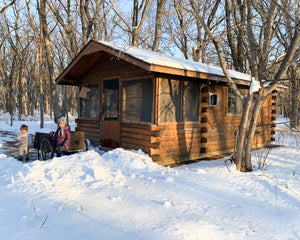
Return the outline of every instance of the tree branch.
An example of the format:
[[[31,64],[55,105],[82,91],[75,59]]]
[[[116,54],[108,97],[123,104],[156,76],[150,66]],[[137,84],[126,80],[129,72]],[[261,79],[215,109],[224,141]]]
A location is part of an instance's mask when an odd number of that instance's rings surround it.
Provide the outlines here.
[[[11,2],[7,4],[0,10],[0,14],[1,14],[9,7],[13,5],[16,1],[17,0],[12,0]]]
[[[219,42],[215,36],[214,36],[209,28],[206,24],[204,19],[201,15],[200,17],[199,11],[197,11],[197,7],[195,3],[195,0],[190,0],[190,2],[195,13],[196,18],[198,19],[207,33],[210,37],[214,44],[217,51],[217,52],[222,69],[227,80],[230,86],[235,92],[240,99],[244,100],[245,98],[244,94],[239,90],[235,82],[231,77],[227,69],[223,55],[221,49]]]

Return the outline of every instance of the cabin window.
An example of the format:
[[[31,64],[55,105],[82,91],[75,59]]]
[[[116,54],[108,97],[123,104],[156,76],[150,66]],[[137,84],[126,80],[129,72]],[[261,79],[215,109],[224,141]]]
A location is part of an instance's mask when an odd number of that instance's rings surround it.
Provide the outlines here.
[[[95,85],[85,85],[84,93],[80,99],[80,117],[83,118],[99,118],[100,109],[99,106],[99,85],[97,84]]]
[[[115,121],[119,119],[119,81],[118,79],[114,79],[112,80],[107,80],[103,81],[103,112],[102,112],[104,121],[105,120],[111,120]]]
[[[160,122],[171,122],[194,121],[198,121],[199,115],[199,93],[200,83],[195,81],[186,81],[166,79],[162,79],[161,82],[160,107]]]
[[[124,81],[123,84],[123,119],[125,120],[132,121],[151,122],[152,102],[152,79],[142,79],[144,80]]]
[[[199,95],[200,83],[195,81],[183,81],[183,103],[182,107],[183,115],[183,121],[198,121],[199,117]]]
[[[231,114],[242,114],[243,110],[243,102],[237,95],[233,89],[229,88],[228,89],[228,108],[227,112]],[[242,92],[245,93],[245,90],[241,89]]]
[[[160,121],[163,122],[179,122],[180,120],[180,80],[162,79],[161,81],[161,85],[160,106]]]
[[[209,106],[218,106],[219,104],[219,98],[216,93],[209,93]]]

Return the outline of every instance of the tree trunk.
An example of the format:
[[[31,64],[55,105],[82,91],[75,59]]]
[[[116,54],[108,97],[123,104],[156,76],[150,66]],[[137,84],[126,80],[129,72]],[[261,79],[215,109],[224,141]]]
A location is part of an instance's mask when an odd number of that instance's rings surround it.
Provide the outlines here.
[[[297,80],[295,80],[296,78],[296,70],[293,65],[289,68],[288,75],[292,80],[291,81],[291,106],[289,115],[290,119],[290,128],[293,129],[299,129],[298,120],[299,116],[299,85]]]
[[[247,97],[245,104],[241,122],[240,125],[238,137],[237,150],[234,157],[234,161],[238,170],[244,172],[248,171],[252,171],[251,157],[251,153],[253,142],[255,136],[257,123],[259,115],[260,110],[263,103],[263,101],[259,94],[260,93],[253,93]]]
[[[164,6],[166,2],[166,0],[157,0],[157,8],[156,17],[155,30],[154,43],[153,41],[152,51],[158,51],[161,37],[162,19],[164,10]]]
[[[10,127],[14,126],[13,125],[13,115],[11,113],[11,116],[10,120],[11,118],[10,123]]]
[[[139,7],[139,2],[138,0],[134,0],[133,3],[133,9],[132,28],[132,38],[131,45],[135,47],[138,47],[139,34],[142,26],[145,19],[147,10],[151,1],[152,0],[148,0],[142,1],[141,5]],[[141,11],[142,9],[142,13],[140,19],[139,21],[139,14]]]
[[[297,129],[299,128],[298,123],[298,113],[299,105],[298,100],[299,90],[297,88],[295,81],[292,81],[291,84],[292,85],[291,92],[291,101],[290,118],[290,128],[293,129]]]
[[[44,44],[44,48],[45,54],[47,60],[46,64],[47,64],[50,82],[50,84],[51,102],[50,100],[51,108],[54,113],[54,122],[56,122],[60,116],[60,109],[58,103],[58,99],[55,80],[54,75],[54,68],[52,54],[50,40],[48,26],[47,22],[46,1],[48,0],[40,0],[40,4],[38,10],[40,18],[40,24],[42,35],[42,40]]]
[[[24,110],[23,107],[23,100],[24,90],[22,81],[23,63],[22,59],[19,55],[18,60],[18,64],[19,66],[18,71],[18,75],[17,79],[18,83],[18,89],[17,94],[18,102],[17,107],[18,105],[18,120],[21,121],[21,116]]]
[[[244,47],[245,35],[246,35],[244,25],[245,27],[246,15],[246,10],[245,5],[244,3],[243,5],[241,0],[238,1],[238,7],[234,4],[228,0],[225,1],[226,24],[226,31],[227,39],[231,52],[232,61],[234,68],[238,71],[245,72],[245,56],[246,56]],[[234,22],[235,21],[236,21],[237,16],[235,15],[239,15],[240,17],[238,28],[238,30],[237,30],[233,28]]]
[[[51,109],[49,107],[50,103],[49,105],[49,97],[45,96],[44,99],[44,111],[47,115],[51,115]]]
[[[44,104],[43,97],[41,94],[40,99],[40,128],[44,128]]]
[[[138,12],[139,14],[138,0],[134,0],[133,5],[133,10],[132,27],[132,46],[137,47],[138,45],[137,41],[138,39],[138,33],[137,29],[138,25]]]

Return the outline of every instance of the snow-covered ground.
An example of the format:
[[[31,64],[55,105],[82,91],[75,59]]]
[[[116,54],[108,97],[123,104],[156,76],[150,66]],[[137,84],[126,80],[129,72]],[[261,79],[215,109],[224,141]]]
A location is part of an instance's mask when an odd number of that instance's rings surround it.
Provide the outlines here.
[[[272,149],[267,160],[267,168],[263,171],[255,167],[253,173],[240,173],[229,161],[225,167],[224,159],[213,161],[204,161],[175,168],[169,168],[158,166],[145,154],[140,151],[129,151],[118,149],[105,153],[101,153],[95,149],[89,151],[44,162],[38,161],[23,164],[5,154],[5,149],[0,149],[0,239],[8,240],[19,239],[39,240],[68,239],[76,240],[105,239],[146,239],[188,239],[238,239],[300,239],[300,135],[282,132],[276,136],[283,147]],[[38,121],[15,122],[13,127],[9,127],[9,121],[5,118],[0,123],[0,130],[11,131],[17,133],[22,122],[28,125],[30,134],[40,130]],[[45,132],[54,130],[56,126],[47,119]],[[0,144],[5,145],[5,135],[0,135]],[[285,131],[284,125],[279,125],[279,131]],[[257,166],[254,153],[253,164]]]

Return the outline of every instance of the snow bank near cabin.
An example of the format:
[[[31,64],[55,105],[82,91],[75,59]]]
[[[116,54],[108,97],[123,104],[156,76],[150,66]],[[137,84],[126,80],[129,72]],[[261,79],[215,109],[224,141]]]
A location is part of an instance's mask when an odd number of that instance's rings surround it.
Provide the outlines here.
[[[110,166],[113,169],[117,169],[121,171],[122,171],[122,173],[130,176],[132,174],[144,172],[146,171],[151,172],[156,169],[162,169],[164,168],[160,166],[153,162],[151,158],[141,150],[135,151],[137,150],[132,150],[130,151],[119,148],[105,153],[102,156]]]
[[[48,161],[36,161],[23,165],[17,161],[15,164],[11,165],[12,158],[5,158],[0,163],[0,168],[3,172],[8,165],[12,168],[5,171],[9,172],[18,169],[17,175],[11,177],[11,183],[7,186],[12,189],[16,188],[36,194],[46,195],[58,201],[73,201],[79,198],[85,192],[89,190],[100,191],[104,188],[115,186],[115,185],[122,186],[126,180],[126,176],[132,177],[144,171],[150,172],[161,167],[154,163],[149,156],[140,151],[131,151],[120,149],[119,148],[101,155],[93,150],[59,158],[54,158]]]

